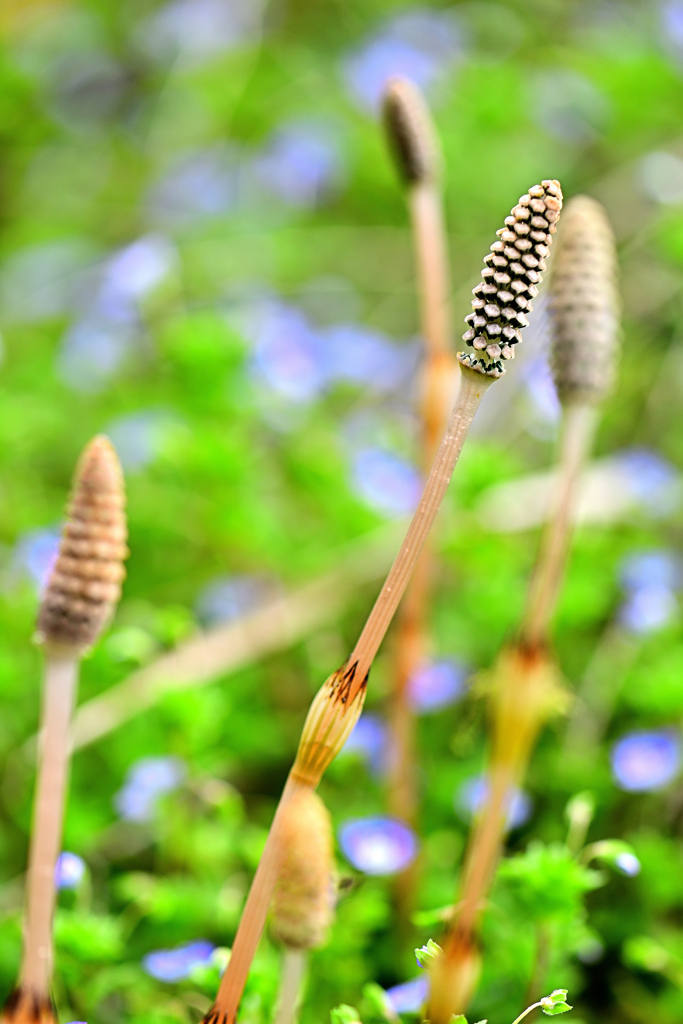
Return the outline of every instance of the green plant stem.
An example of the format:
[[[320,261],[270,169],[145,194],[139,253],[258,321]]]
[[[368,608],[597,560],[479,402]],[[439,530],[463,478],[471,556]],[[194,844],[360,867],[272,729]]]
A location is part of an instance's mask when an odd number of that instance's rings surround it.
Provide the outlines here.
[[[56,899],[55,869],[61,846],[70,749],[69,744],[69,729],[78,679],[79,658],[75,650],[46,649],[42,715],[41,751],[37,780],[27,879],[24,945],[20,974],[20,986],[40,999],[48,999],[52,962],[52,925]]]
[[[306,969],[307,959],[307,952],[303,950],[286,947],[283,956],[279,1002],[274,1024],[296,1024],[298,1013],[302,987]]]
[[[524,1010],[511,1024],[517,1024],[521,1021],[530,1013],[535,1009],[541,1007],[541,1002],[536,1002]]]
[[[532,648],[547,641],[550,620],[554,611],[567,559],[577,504],[581,471],[593,441],[597,420],[597,411],[594,406],[583,404],[566,404],[564,411],[562,434],[557,481],[552,500],[551,514],[543,534],[539,554],[530,584],[520,632],[524,643]]]

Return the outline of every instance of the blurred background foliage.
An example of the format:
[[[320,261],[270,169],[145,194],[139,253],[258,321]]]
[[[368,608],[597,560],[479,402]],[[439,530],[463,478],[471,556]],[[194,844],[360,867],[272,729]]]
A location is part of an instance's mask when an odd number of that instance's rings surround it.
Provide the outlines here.
[[[128,479],[131,557],[123,601],[111,630],[84,666],[80,699],[85,702],[199,631],[231,620],[343,563],[364,536],[397,535],[418,494],[416,398],[420,350],[412,256],[405,206],[377,121],[378,96],[390,73],[409,75],[428,94],[442,139],[456,326],[494,233],[519,195],[540,178],[559,177],[567,197],[585,191],[605,204],[619,240],[624,299],[624,350],[619,387],[604,413],[588,501],[557,618],[557,647],[563,670],[581,700],[546,731],[535,757],[487,919],[484,978],[473,1014],[504,1024],[520,1011],[531,985],[569,988],[576,1022],[680,1021],[683,1010],[683,803],[679,777],[683,676],[681,565],[683,162],[683,4],[675,0],[479,0],[423,5],[381,0],[61,0],[6,0],[0,15],[0,758],[0,991],[9,991],[16,972],[39,694],[40,656],[31,644],[38,589],[51,562],[74,461],[91,434],[104,430],[117,445]],[[206,685],[173,691],[75,754],[62,871],[55,992],[61,1019],[156,1024],[196,1021],[209,1004],[312,693],[349,651],[377,590],[370,571],[341,610],[292,643]],[[361,1003],[365,1021],[378,1013],[368,981],[390,988],[420,975],[411,950],[439,932],[440,910],[451,902],[469,818],[482,793],[486,723],[472,678],[489,664],[518,619],[543,511],[534,477],[552,464],[559,414],[547,365],[545,315],[541,299],[519,357],[484,403],[438,523],[439,583],[433,626],[434,658],[415,685],[423,800],[419,841],[422,872],[414,930],[404,936],[393,925],[391,873],[413,852],[412,837],[380,830],[368,862],[344,825],[385,813],[385,714],[392,665],[390,636],[374,668],[362,726],[320,787],[341,837],[342,895],[330,944],[313,956],[302,1021],[323,1021],[337,1002]],[[567,836],[566,802],[584,790],[593,793],[595,815],[587,841],[620,838],[631,845],[576,857]],[[265,941],[243,1002],[245,1022],[271,1020],[279,953]]]

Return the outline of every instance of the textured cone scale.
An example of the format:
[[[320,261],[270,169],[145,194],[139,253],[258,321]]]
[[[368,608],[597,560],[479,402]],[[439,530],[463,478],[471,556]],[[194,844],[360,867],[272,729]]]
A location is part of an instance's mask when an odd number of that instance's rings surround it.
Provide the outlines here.
[[[383,99],[383,118],[390,146],[402,179],[409,185],[433,179],[438,176],[440,165],[440,154],[435,132],[427,106],[421,93],[413,83],[407,79],[396,77],[388,82]]]
[[[556,386],[560,400],[591,403],[600,401],[610,389],[614,378],[619,342],[619,300],[617,284],[617,262],[614,236],[605,211],[599,203],[587,196],[576,196],[567,204],[557,244],[549,287],[549,308],[553,329],[552,366]]]
[[[125,573],[123,562],[128,553],[126,545],[127,532],[124,508],[125,498],[122,473],[115,451],[106,437],[98,436],[91,441],[81,457],[75,475],[73,492],[61,538],[58,556],[42,599],[38,621],[38,638],[40,642],[64,647],[87,648],[95,642],[108,620],[119,598]]]
[[[23,989],[16,989],[8,999],[0,1015],[0,1024],[56,1024],[56,1019],[51,1004],[49,1000],[37,997]]]
[[[533,186],[512,210],[485,260],[482,280],[473,290],[472,312],[464,319],[470,326],[462,338],[475,352],[458,354],[461,364],[496,378],[504,372],[502,361],[514,358],[514,346],[522,340],[521,329],[529,325],[526,316],[532,309],[532,300],[537,294],[562,206],[562,192],[558,181],[545,179],[541,184]]]
[[[297,949],[315,948],[323,943],[332,918],[333,896],[333,850],[331,821],[328,812],[319,796],[311,790],[301,790],[293,796],[284,811],[280,829],[281,859],[279,877],[272,904],[272,930],[276,938],[289,947]]]

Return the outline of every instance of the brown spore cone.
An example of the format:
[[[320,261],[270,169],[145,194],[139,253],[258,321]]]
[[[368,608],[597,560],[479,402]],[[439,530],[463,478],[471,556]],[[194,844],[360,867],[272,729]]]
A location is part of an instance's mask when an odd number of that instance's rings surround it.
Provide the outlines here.
[[[551,360],[557,392],[562,402],[597,403],[605,397],[613,384],[619,348],[619,320],[620,304],[617,280],[617,261],[615,239],[605,210],[598,202],[587,196],[575,196],[567,204],[558,238],[548,290],[548,302],[553,334]]]
[[[315,792],[307,788],[295,793],[283,812],[280,832],[281,856],[279,876],[273,899],[271,927],[276,938],[290,948],[299,949],[315,948],[323,943],[332,918],[333,904],[333,848],[331,820],[323,801]]]
[[[0,1014],[0,1024],[56,1024],[56,1017],[50,1000],[38,996],[23,988],[17,988],[12,992]]]
[[[408,78],[394,77],[388,82],[384,92],[382,112],[387,138],[401,178],[406,184],[410,185],[435,179],[440,172],[441,156],[434,126],[425,100],[419,89]]]
[[[60,647],[84,649],[93,645],[108,621],[120,596],[122,583],[125,576],[124,560],[128,554],[123,475],[115,450],[106,436],[97,436],[86,447],[77,466],[71,500],[67,512],[67,521],[63,529],[57,559],[47,584],[40,607],[37,628],[39,642]]]
[[[472,312],[464,319],[469,326],[462,339],[475,351],[458,355],[462,364],[490,376],[500,376],[504,371],[503,362],[514,357],[514,346],[522,341],[521,330],[528,325],[527,315],[532,309],[532,300],[537,294],[562,206],[562,192],[558,180],[546,180],[530,189],[512,210],[485,260],[481,281],[473,290]]]

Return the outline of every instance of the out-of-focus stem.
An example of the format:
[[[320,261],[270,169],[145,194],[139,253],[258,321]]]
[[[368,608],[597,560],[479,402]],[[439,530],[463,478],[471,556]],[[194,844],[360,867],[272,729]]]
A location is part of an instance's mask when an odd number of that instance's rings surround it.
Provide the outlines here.
[[[530,585],[520,632],[523,642],[532,648],[545,641],[564,572],[570,543],[578,496],[580,475],[593,440],[597,419],[596,406],[585,404],[567,404],[564,410],[562,439],[557,480],[550,518],[544,532],[539,555]]]
[[[473,419],[483,395],[494,379],[461,365],[460,383],[454,407],[417,509],[398,554],[350,658],[350,663],[357,663],[356,676],[348,698],[353,700],[368,672],[417,562],[424,543],[441,504]]]
[[[52,962],[52,923],[56,898],[55,881],[55,868],[61,845],[69,759],[69,727],[76,691],[79,661],[77,654],[73,649],[60,650],[47,647],[46,654],[42,717],[43,738],[34,809],[34,817],[30,848],[26,897],[26,918],[23,955],[20,974],[20,986],[42,1001],[48,997]]]
[[[283,957],[279,1003],[275,1020],[275,1024],[296,1024],[303,981],[306,969],[307,953],[303,950],[286,947]]]
[[[449,352],[450,330],[449,269],[440,190],[435,180],[430,178],[413,184],[408,190],[408,201],[411,217],[420,296],[421,324],[425,350],[421,413],[422,426],[421,461],[424,474],[428,473],[449,413],[456,361]],[[395,644],[395,665],[390,724],[389,809],[393,814],[409,823],[414,823],[417,803],[414,744],[414,722],[409,700],[408,683],[424,657],[425,636],[432,577],[432,559],[429,546],[424,547],[399,612]]]

